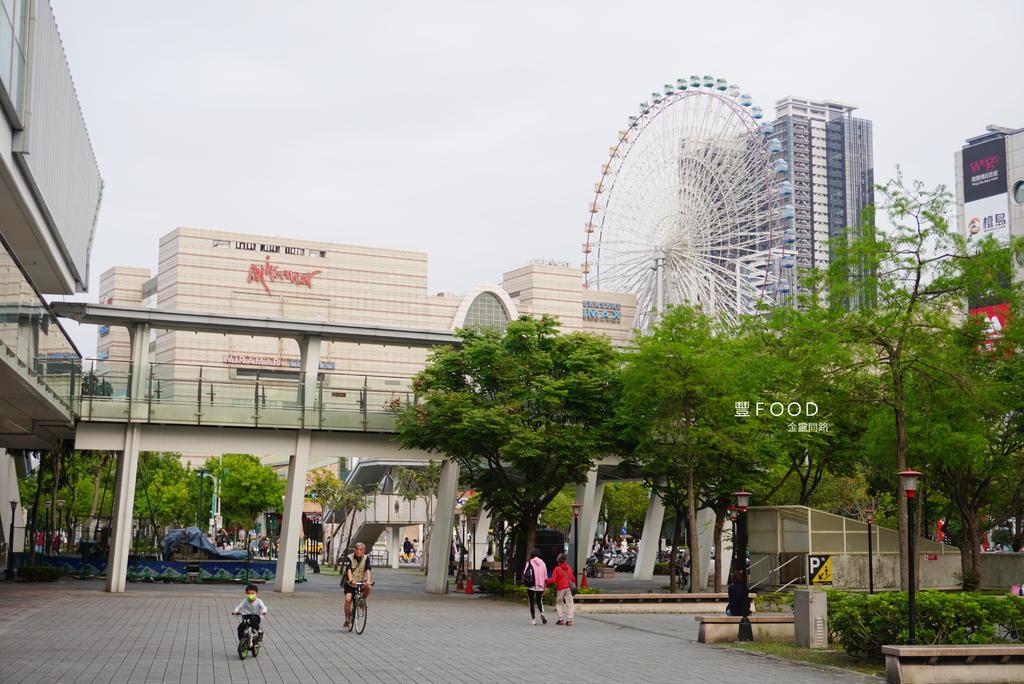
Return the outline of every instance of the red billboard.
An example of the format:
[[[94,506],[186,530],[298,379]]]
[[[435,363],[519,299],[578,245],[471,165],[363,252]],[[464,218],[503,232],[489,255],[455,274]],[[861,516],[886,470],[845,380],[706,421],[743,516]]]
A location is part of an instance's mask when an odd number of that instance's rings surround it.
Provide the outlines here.
[[[977,316],[984,316],[986,323],[986,341],[983,346],[978,350],[991,351],[994,349],[994,341],[1000,339],[1003,335],[1003,330],[1009,321],[1009,303],[1004,303],[990,306],[972,309],[969,312],[972,317]]]

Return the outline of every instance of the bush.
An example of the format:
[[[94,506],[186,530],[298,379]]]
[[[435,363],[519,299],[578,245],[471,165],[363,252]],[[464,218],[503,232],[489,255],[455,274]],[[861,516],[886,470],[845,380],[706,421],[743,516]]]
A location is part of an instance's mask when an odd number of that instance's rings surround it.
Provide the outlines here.
[[[524,604],[528,603],[527,590],[525,586],[517,585],[510,581],[502,582],[498,580],[486,580],[480,584],[481,591],[489,594],[493,597],[518,602]],[[554,605],[556,598],[556,593],[553,585],[544,594],[542,600],[545,605]],[[597,588],[589,587],[579,589],[579,594],[596,594],[603,590]]]
[[[653,574],[656,575],[669,575],[669,563],[655,562]]]
[[[1015,640],[1024,628],[1024,599],[1012,596],[1001,598],[965,593],[923,591],[916,594],[916,635],[918,643],[927,645],[950,644],[987,644],[996,642],[996,626],[1003,627]],[[881,659],[881,645],[905,644],[909,635],[908,598],[905,592],[870,595],[828,591],[828,610],[830,627],[848,654]]]
[[[61,575],[61,569],[47,566],[30,566],[17,569],[17,577],[22,580],[28,582],[57,582]]]
[[[788,605],[792,606],[794,599],[794,595],[790,593],[773,592],[759,595],[754,598],[754,604],[757,612],[781,612],[784,605]]]

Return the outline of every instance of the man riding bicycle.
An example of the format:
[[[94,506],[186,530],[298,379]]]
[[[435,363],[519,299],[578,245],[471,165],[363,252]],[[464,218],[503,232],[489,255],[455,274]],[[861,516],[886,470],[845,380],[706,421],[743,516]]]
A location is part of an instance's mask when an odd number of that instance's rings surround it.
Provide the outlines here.
[[[357,589],[357,584],[362,583],[361,588],[364,600],[370,593],[370,580],[371,562],[369,556],[365,552],[365,547],[363,543],[357,543],[353,554],[346,556],[344,566],[345,578],[342,583],[345,593],[345,619],[344,628],[348,628],[350,623],[352,598]]]

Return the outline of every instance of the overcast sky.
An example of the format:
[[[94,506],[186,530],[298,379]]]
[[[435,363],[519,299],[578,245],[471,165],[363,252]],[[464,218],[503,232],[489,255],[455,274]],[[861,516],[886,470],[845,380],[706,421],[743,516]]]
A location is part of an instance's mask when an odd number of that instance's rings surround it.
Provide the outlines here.
[[[539,257],[580,262],[588,203],[609,147],[643,99],[679,77],[710,74],[740,85],[771,118],[776,100],[791,95],[858,104],[856,115],[873,121],[875,177],[880,183],[894,175],[896,165],[928,186],[954,185],[953,153],[988,124],[1024,128],[1020,0],[965,2],[618,2],[219,2],[168,2],[51,0],[106,190],[92,254],[90,293],[77,299],[96,302],[99,274],[115,265],[156,268],[159,237],[180,226],[425,251],[429,256],[429,292],[461,292]],[[95,355],[95,328],[64,322],[84,355]]]

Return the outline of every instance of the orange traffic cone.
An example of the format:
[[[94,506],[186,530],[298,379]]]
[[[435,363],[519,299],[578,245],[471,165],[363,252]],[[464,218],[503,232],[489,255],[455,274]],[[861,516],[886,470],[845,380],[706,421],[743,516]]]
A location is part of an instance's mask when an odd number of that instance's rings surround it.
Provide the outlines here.
[[[467,573],[467,580],[465,586],[465,594],[474,594],[473,585],[473,581],[471,573]]]
[[[587,577],[586,572],[584,572],[582,576],[582,581],[580,587],[583,588],[588,588]]]
[[[457,572],[457,582],[455,587],[456,591],[461,591],[464,589],[463,585],[462,572],[461,567]]]

